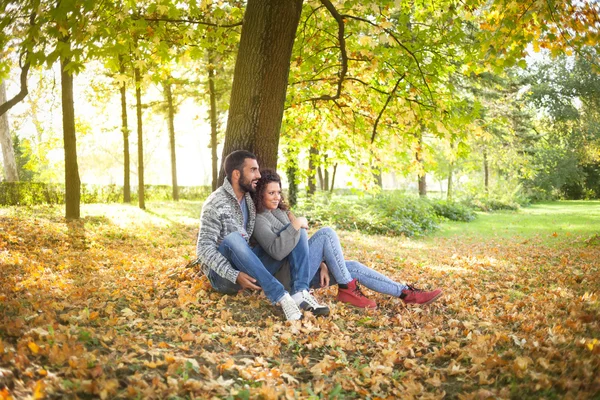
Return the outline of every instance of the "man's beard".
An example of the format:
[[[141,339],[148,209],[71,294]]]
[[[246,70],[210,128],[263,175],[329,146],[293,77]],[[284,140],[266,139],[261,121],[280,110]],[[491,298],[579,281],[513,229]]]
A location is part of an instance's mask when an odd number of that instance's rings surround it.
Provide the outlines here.
[[[253,193],[255,192],[255,188],[252,185],[252,180],[246,180],[243,176],[241,180],[240,178],[239,184],[240,188],[245,192],[249,192]]]

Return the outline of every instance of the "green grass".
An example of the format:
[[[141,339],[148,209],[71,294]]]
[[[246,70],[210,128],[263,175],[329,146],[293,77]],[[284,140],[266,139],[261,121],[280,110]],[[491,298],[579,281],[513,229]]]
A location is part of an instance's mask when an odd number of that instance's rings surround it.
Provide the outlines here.
[[[498,211],[490,213],[478,213],[478,218],[470,223],[458,222],[447,222],[442,224],[440,231],[436,232],[431,236],[446,238],[460,236],[466,238],[514,238],[519,239],[538,238],[545,242],[550,243],[558,237],[573,236],[589,237],[600,233],[600,201],[558,201],[560,202],[539,203],[517,211]]]

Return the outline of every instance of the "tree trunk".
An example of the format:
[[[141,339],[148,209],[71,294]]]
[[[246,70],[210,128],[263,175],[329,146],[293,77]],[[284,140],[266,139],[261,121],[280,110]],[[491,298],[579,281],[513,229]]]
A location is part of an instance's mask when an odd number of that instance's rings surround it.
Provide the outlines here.
[[[4,172],[4,177],[6,181],[11,182],[19,181],[18,170],[9,126],[8,113],[5,113],[0,116],[0,143],[2,148]],[[0,104],[7,103],[5,82],[3,79],[0,85]]]
[[[229,113],[223,152],[223,157],[238,149],[244,149],[256,153],[260,167],[276,168],[280,132],[285,100],[292,49],[301,13],[303,0],[249,0],[246,9],[234,74]],[[224,171],[221,171],[219,181],[222,182]]]
[[[337,169],[338,164],[336,162],[333,167],[332,180],[331,178],[330,192],[333,192],[335,183],[335,180]]]
[[[171,83],[165,81],[164,86],[168,109],[168,119],[169,135],[170,143],[171,163],[172,185],[172,195],[174,202],[179,200],[178,186],[177,179],[176,156],[175,134],[174,123],[174,116],[175,112],[174,110],[172,92],[171,87]]]
[[[134,76],[136,88],[136,103],[137,125],[138,155],[138,204],[140,209],[145,209],[144,184],[144,173],[143,150],[143,140],[142,117],[141,90],[141,77],[139,68],[134,68]]]
[[[317,169],[318,185],[321,190],[324,190],[325,183],[324,180],[323,166],[318,166]]]
[[[450,144],[451,152],[451,156],[452,158],[449,164],[449,169],[447,183],[447,199],[448,201],[452,200],[453,196],[453,174],[455,163],[454,159],[455,161],[454,141],[451,141]]]
[[[450,163],[449,171],[447,181],[447,199],[448,201],[452,200],[453,196],[453,178],[454,162]]]
[[[124,163],[124,183],[123,187],[124,193],[124,203],[131,203],[130,171],[130,159],[129,136],[127,109],[126,86],[124,82],[120,89],[122,120],[123,147]],[[123,76],[125,73],[125,66],[121,60],[120,72]]]
[[[65,163],[65,196],[66,220],[80,219],[80,179],[78,169],[76,142],[75,121],[73,90],[73,77],[70,72],[64,70],[71,60],[68,58],[61,58],[61,91],[62,103],[63,125],[63,132]]]
[[[286,173],[288,181],[288,192],[287,203],[290,207],[294,207],[297,203],[298,186],[296,182],[297,169],[297,165],[291,165],[286,169]]]
[[[484,184],[485,192],[489,194],[489,164],[487,156],[487,151],[484,147],[483,152],[483,157],[484,177]]]
[[[324,168],[324,181],[323,190],[325,191],[329,191],[329,170],[326,168]]]
[[[423,139],[422,134],[419,134],[417,138],[418,140],[418,144],[415,156],[417,161],[421,165],[419,166],[418,181],[418,186],[419,196],[424,197],[427,195],[426,174],[424,167],[423,154],[422,155],[423,149]]]
[[[311,197],[316,191],[316,184],[315,180],[316,176],[316,159],[319,153],[316,147],[311,146],[309,150],[309,164],[308,171],[307,194]]]
[[[215,75],[213,64],[214,60],[210,56],[208,62],[209,63],[208,72],[209,93],[210,101],[210,113],[211,135],[211,143],[212,175],[212,187],[213,191],[217,189],[218,185],[218,159],[217,150],[218,142],[217,137],[218,133],[217,116],[216,93],[214,81]]]

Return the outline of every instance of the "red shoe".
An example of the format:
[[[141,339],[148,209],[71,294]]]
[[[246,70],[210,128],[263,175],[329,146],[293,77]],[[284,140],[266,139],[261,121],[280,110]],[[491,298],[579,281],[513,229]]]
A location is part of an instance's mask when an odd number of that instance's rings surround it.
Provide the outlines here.
[[[431,303],[438,299],[442,294],[442,289],[436,289],[432,291],[426,291],[412,287],[413,286],[408,285],[408,288],[402,291],[400,298],[407,304],[421,304],[426,305]]]
[[[361,308],[368,308],[373,309],[377,308],[376,302],[367,298],[362,292],[360,288],[356,279],[353,279],[352,281],[346,284],[338,284],[338,289],[337,300],[341,302],[347,303],[356,307]]]

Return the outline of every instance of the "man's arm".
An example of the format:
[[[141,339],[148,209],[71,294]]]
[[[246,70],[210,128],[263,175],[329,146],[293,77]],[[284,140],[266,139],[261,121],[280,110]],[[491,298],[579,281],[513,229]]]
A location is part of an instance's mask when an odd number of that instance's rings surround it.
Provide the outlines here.
[[[222,222],[219,217],[218,211],[210,204],[206,204],[202,211],[200,229],[197,244],[197,256],[200,263],[206,265],[220,276],[236,284],[239,273],[218,250],[218,245],[217,241],[221,231]]]

